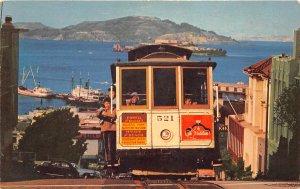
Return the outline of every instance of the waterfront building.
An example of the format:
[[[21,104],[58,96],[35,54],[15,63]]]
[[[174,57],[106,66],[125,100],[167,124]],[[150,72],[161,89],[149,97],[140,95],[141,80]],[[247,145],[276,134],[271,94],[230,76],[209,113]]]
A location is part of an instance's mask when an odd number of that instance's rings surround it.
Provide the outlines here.
[[[260,172],[265,172],[265,144],[266,138],[267,116],[267,108],[268,96],[270,85],[270,73],[272,65],[272,57],[265,59],[260,61],[244,69],[244,73],[249,76],[249,88],[246,94],[245,110],[245,114],[235,115],[229,115],[229,122],[227,147],[232,156],[234,161],[237,161],[238,158],[243,158],[246,167],[247,166],[251,165],[252,175],[253,176]]]
[[[0,169],[0,180],[5,180],[9,177],[10,169],[10,165],[12,154],[12,132],[18,121],[18,95],[17,91],[18,85],[18,72],[19,50],[19,35],[20,29],[17,29],[13,26],[11,17],[5,17],[5,23],[1,26],[0,37],[0,79],[0,127],[0,144],[1,148],[0,155],[1,160]]]
[[[289,163],[289,157],[291,153],[297,153],[297,152],[290,152],[290,148],[289,148],[291,140],[293,137],[293,133],[286,124],[282,125],[278,124],[278,123],[274,114],[274,109],[275,103],[278,98],[282,93],[284,89],[296,83],[300,81],[300,28],[294,31],[293,54],[292,56],[288,56],[284,54],[278,56],[274,56],[272,60],[273,64],[272,65],[271,79],[270,108],[269,114],[270,118],[268,127],[268,153],[267,160],[268,164],[268,169],[270,176],[280,178],[287,178],[291,176],[288,171],[296,165],[291,165],[288,169]],[[298,151],[298,160],[300,155]]]

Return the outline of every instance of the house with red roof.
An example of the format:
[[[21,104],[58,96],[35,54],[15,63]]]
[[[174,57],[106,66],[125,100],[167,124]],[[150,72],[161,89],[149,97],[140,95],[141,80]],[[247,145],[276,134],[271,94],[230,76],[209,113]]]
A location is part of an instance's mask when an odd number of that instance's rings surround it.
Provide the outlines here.
[[[254,64],[248,67],[244,68],[244,73],[249,76],[249,87],[248,91],[246,95],[245,108],[245,113],[241,115],[229,115],[229,123],[227,145],[228,150],[232,156],[233,160],[236,161],[242,157],[245,163],[245,167],[251,165],[251,169],[254,177],[258,172],[265,172],[266,131],[268,114],[267,107],[267,103],[269,98],[270,80],[270,76],[272,64],[272,57],[269,57]]]

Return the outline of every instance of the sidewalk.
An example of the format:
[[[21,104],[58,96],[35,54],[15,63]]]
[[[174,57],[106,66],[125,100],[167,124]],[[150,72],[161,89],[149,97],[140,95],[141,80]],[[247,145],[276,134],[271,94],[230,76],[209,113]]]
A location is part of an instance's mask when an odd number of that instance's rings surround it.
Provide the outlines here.
[[[288,189],[300,189],[300,181],[283,182],[273,181],[275,182],[269,181],[208,181],[210,182],[220,186],[225,189],[268,189],[283,189],[281,188]]]

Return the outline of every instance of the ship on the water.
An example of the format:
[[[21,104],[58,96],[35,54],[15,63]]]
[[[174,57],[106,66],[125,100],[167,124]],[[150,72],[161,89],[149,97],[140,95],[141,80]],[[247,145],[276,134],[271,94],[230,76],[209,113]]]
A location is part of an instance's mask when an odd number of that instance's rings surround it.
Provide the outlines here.
[[[135,48],[137,48],[135,46],[131,46],[125,45],[124,46],[120,44],[114,44],[112,49],[113,49],[114,52],[127,52],[134,49]]]
[[[89,78],[88,80],[83,87],[82,82],[81,77],[80,79],[80,84],[73,88],[74,84],[74,79],[72,76],[72,88],[71,92],[67,94],[65,93],[56,93],[58,94],[53,93],[51,89],[49,88],[41,87],[40,82],[36,79],[32,70],[31,65],[29,70],[25,75],[25,67],[23,70],[23,74],[21,84],[18,88],[18,94],[21,95],[32,97],[45,98],[54,98],[66,100],[68,104],[74,105],[77,106],[77,105],[82,106],[90,106],[97,107],[99,106],[101,101],[105,96],[105,94],[103,94],[101,89],[92,89],[92,88],[89,83],[90,83]],[[30,88],[25,87],[25,82],[30,74],[31,73],[35,86],[33,89],[28,89]]]
[[[80,77],[80,84],[75,87],[73,87],[74,79],[72,76],[72,90],[70,94],[67,99],[67,101],[69,104],[76,105],[89,105],[94,106],[92,105],[98,106],[100,101],[105,97],[101,89],[92,89],[92,88],[89,83],[90,83],[89,78],[88,81],[84,84],[86,85],[82,86],[82,80]]]
[[[208,57],[215,56],[226,56],[227,51],[221,48],[211,48],[198,46],[194,44],[191,42],[182,41],[174,40],[155,40],[155,44],[160,44],[177,46],[181,47],[186,48],[193,51],[192,55],[197,56],[210,56]],[[125,46],[118,44],[114,44],[112,50],[115,52],[127,52],[136,48],[147,45],[154,45],[152,44],[154,43],[141,43],[135,46]]]
[[[50,88],[41,87],[40,82],[36,80],[33,72],[31,67],[31,65],[29,70],[26,75],[25,72],[25,68],[23,68],[23,72],[21,84],[18,88],[18,94],[26,96],[28,96],[40,98],[50,98],[55,96],[56,95],[52,92]],[[24,86],[27,79],[30,73],[31,73],[35,86],[32,90]]]
[[[102,96],[103,98],[103,94],[101,89],[93,89],[89,86],[81,87],[83,86],[77,85],[71,92],[71,94],[69,98],[74,99],[81,99],[83,101],[97,101],[97,103]]]
[[[18,94],[26,96],[28,96],[42,98],[50,98],[56,95],[48,88],[38,87],[36,87],[32,90],[22,86],[19,86],[18,89]]]

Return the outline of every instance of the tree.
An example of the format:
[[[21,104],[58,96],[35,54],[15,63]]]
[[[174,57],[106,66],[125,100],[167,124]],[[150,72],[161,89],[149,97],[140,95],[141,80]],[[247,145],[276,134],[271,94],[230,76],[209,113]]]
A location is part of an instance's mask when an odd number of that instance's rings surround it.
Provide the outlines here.
[[[237,178],[240,179],[244,176],[244,163],[243,158],[239,157],[241,158],[238,158],[237,165]]]
[[[300,126],[299,127],[300,121],[300,85],[293,85],[288,88],[285,88],[282,93],[276,101],[275,104],[274,111],[276,119],[278,124],[282,126],[286,126],[287,125],[292,131],[296,131]]]
[[[77,115],[75,117],[69,109],[64,108],[51,111],[52,112],[45,113],[38,117],[34,117],[32,122],[30,126],[25,130],[25,134],[20,141],[19,147],[20,151],[35,152],[38,160],[46,160],[50,158],[62,159],[74,162],[78,161],[80,156],[86,151],[86,144],[84,139],[75,139],[79,134],[79,119]]]
[[[286,140],[286,144],[284,146],[282,141],[285,141],[282,136],[278,147],[278,151],[272,157],[275,161],[273,166],[270,165],[270,173],[272,177],[286,179],[299,179],[300,167],[300,152],[299,148],[300,142],[299,143],[300,137],[300,85],[295,84],[290,86],[289,88],[285,88],[280,96],[275,103],[274,112],[278,125],[282,127],[288,127],[290,131],[292,131],[293,135],[290,141]],[[277,167],[285,167],[284,170],[278,170]],[[282,153],[283,149],[287,149],[285,154]]]

